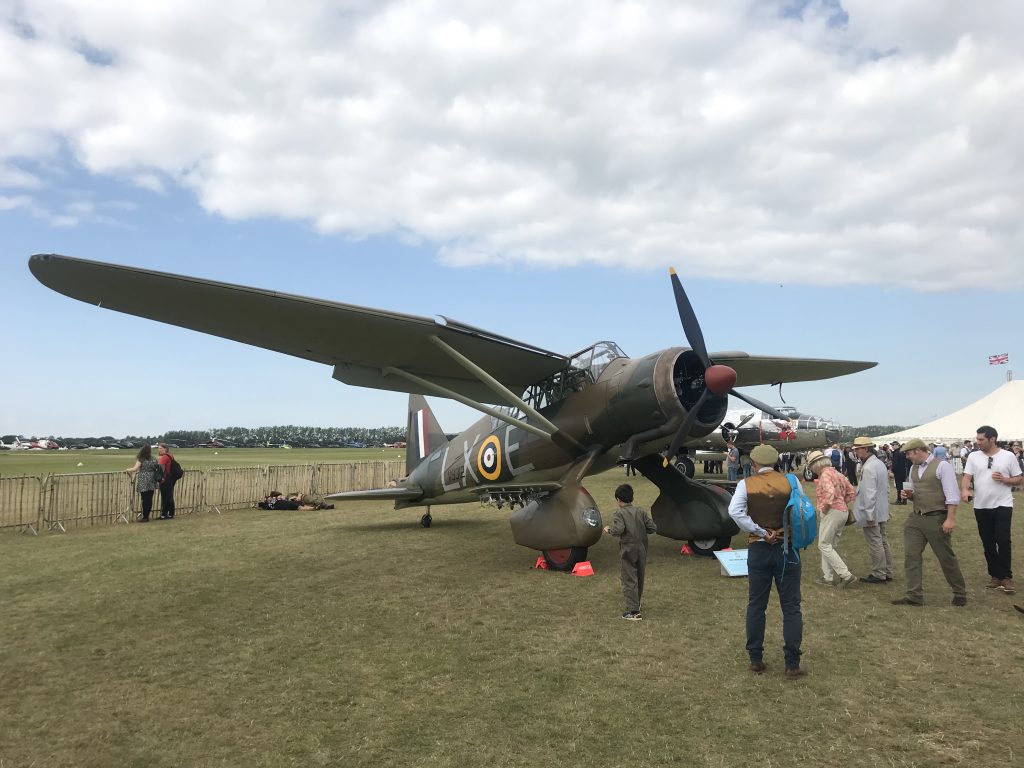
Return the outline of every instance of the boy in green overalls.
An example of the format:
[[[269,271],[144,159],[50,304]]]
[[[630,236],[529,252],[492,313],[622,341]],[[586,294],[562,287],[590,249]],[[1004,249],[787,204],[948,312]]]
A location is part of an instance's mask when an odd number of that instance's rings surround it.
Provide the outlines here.
[[[610,535],[619,537],[621,579],[622,589],[626,604],[626,611],[621,618],[636,622],[643,618],[640,612],[644,581],[648,544],[648,534],[657,532],[656,526],[648,512],[644,508],[632,506],[634,495],[632,487],[626,483],[616,489],[614,494],[618,507],[614,514],[612,526],[604,526],[604,531]]]

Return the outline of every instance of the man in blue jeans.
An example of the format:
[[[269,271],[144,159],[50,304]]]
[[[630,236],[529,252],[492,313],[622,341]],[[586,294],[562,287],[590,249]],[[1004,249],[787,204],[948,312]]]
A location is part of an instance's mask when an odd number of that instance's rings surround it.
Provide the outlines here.
[[[746,614],[746,649],[749,655],[751,671],[759,675],[767,668],[763,658],[766,611],[773,581],[778,591],[782,610],[785,668],[785,679],[798,679],[806,674],[800,665],[803,626],[800,589],[801,567],[796,551],[786,551],[783,542],[783,517],[791,492],[787,478],[774,469],[780,455],[772,446],[761,445],[751,450],[750,457],[754,472],[752,476],[739,482],[728,511],[740,528],[748,533],[748,602]]]
[[[740,454],[734,443],[730,441],[727,444],[727,479],[732,482],[737,481],[740,467]]]

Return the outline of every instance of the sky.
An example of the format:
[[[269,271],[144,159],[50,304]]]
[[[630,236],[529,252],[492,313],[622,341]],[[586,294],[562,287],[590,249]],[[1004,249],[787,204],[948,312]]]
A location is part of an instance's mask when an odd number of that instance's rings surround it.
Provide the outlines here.
[[[1024,377],[1019,313],[1024,267],[1024,4],[1010,0],[971,4],[942,0],[685,1],[488,3],[420,0],[130,3],[119,0],[0,0],[0,285],[4,286],[6,371],[0,383],[0,434],[153,436],[167,430],[266,425],[379,426],[405,423],[406,396],[342,386],[324,366],[85,305],[43,288],[27,270],[28,255],[48,252],[191,275],[430,317],[441,314],[563,354],[609,338],[634,357],[685,343],[674,305],[667,267],[679,270],[711,350],[878,361],[878,367],[851,377],[783,386],[784,402],[850,424],[916,424],[964,406],[999,386],[1017,361]],[[430,400],[448,432],[468,426],[477,414],[449,400]],[[778,389],[751,388],[749,394],[780,406]],[[1010,366],[988,366],[988,355],[1009,353]]]

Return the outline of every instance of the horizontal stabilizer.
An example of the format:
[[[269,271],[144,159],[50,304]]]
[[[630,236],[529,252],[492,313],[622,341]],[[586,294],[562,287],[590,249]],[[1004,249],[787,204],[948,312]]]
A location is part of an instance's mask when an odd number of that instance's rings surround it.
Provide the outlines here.
[[[342,501],[361,500],[399,500],[416,499],[423,495],[422,489],[416,486],[400,487],[341,492],[327,495],[325,499]]]

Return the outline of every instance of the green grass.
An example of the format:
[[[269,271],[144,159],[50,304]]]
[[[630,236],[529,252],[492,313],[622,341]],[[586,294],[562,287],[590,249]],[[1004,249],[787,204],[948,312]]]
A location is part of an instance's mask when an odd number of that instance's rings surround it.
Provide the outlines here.
[[[405,450],[374,448],[355,449],[341,448],[307,449],[227,448],[211,449],[181,448],[172,450],[175,456],[184,467],[200,469],[247,466],[347,462],[404,458]],[[0,476],[37,475],[118,471],[134,465],[137,450],[115,450],[31,451],[0,451]]]
[[[1005,595],[984,594],[984,563],[971,516],[962,512],[954,541],[970,586],[968,607],[954,609],[934,558],[926,554],[926,608],[896,608],[888,603],[902,585],[835,590],[815,585],[817,552],[804,555],[805,680],[786,683],[781,676],[781,629],[777,602],[770,607],[767,638],[769,673],[756,678],[747,671],[742,635],[747,581],[721,577],[716,561],[679,556],[677,542],[653,538],[642,624],[622,622],[616,543],[606,536],[590,552],[597,576],[583,579],[531,569],[536,554],[512,544],[505,512],[468,505],[434,508],[434,527],[419,528],[419,509],[397,512],[368,501],[325,512],[274,513],[252,510],[38,537],[5,533],[0,578],[0,766],[19,766],[732,766],[1013,766],[1024,752],[1019,716],[1024,677],[1023,623]],[[839,548],[855,573],[866,573],[866,547],[858,531],[848,527]],[[608,520],[619,470],[586,481]],[[906,508],[898,507],[892,538],[898,561],[903,561],[899,522]],[[638,502],[650,505],[655,489],[637,477]]]

